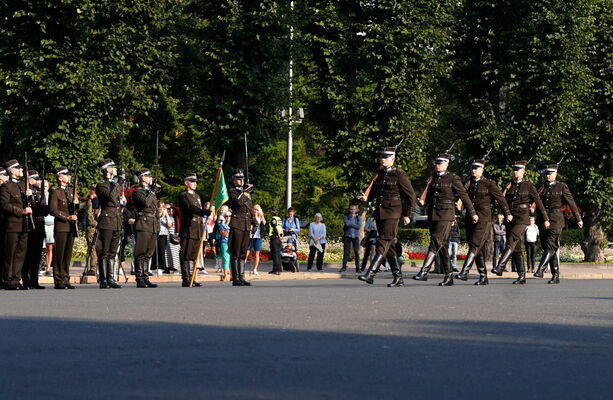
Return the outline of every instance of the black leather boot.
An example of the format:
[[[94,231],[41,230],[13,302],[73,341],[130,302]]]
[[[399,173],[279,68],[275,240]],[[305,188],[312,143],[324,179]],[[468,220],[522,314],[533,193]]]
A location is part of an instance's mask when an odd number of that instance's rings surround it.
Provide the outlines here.
[[[555,254],[551,257],[550,261],[550,265],[552,273],[552,278],[546,283],[551,284],[558,284],[560,283],[559,274],[559,262],[558,258],[556,254]]]
[[[191,280],[191,277],[195,269],[195,261],[191,260],[187,262],[187,286],[188,288]],[[202,284],[196,281],[195,276],[192,285],[192,287],[200,287],[203,285]],[[197,276],[197,271],[196,274]]]
[[[538,268],[537,266],[537,271],[532,275],[535,277],[542,278],[544,277],[544,273],[546,269],[548,264],[552,258],[552,256],[555,257],[555,254],[552,255],[552,254],[548,252],[544,252],[542,256]]]
[[[139,288],[146,288],[147,286],[144,281],[145,273],[146,269],[145,264],[145,262],[141,260],[137,260],[135,263],[135,271],[136,287]]]
[[[143,281],[146,287],[149,288],[154,288],[158,287],[158,285],[154,283],[150,282],[149,277],[146,273],[143,276]],[[149,260],[145,261],[144,263],[147,265],[149,265]],[[144,269],[144,271],[147,271],[147,269]]]
[[[474,284],[477,285],[488,285],[487,270],[485,263],[485,259],[481,253],[477,258],[476,263],[479,274],[479,280]]]
[[[231,271],[232,277],[232,285],[235,286],[244,286],[243,282],[240,280],[239,275],[237,261],[236,259],[231,259],[230,264]]]
[[[101,289],[105,289],[109,287],[108,286],[106,279],[106,260],[101,258],[100,258],[98,262],[98,269],[99,273],[98,276],[99,286]]]
[[[427,254],[421,269],[417,275],[413,276],[414,281],[415,280],[422,281],[427,281],[428,277],[427,276],[435,259],[436,255],[434,252],[429,251]]]
[[[506,249],[504,253],[496,267],[491,270],[491,272],[498,276],[502,276],[503,275],[503,271],[505,268],[513,253],[510,249]]]
[[[393,256],[391,257],[387,257],[387,260],[390,265],[393,277],[393,281],[386,286],[390,287],[399,287],[404,286],[404,281],[402,275],[401,267],[398,262],[397,257]]]
[[[454,285],[454,281],[453,274],[452,272],[446,274],[443,281],[438,284],[440,286],[452,286]]]
[[[385,260],[384,256],[378,253],[376,253],[372,260],[370,265],[363,275],[358,276],[358,279],[365,282],[369,284],[373,284],[375,275],[377,274],[381,265]]]
[[[473,263],[475,262],[476,257],[474,253],[470,252],[469,252],[461,270],[455,277],[456,278],[465,281],[468,279],[468,275]]]
[[[107,284],[109,288],[121,288],[122,286],[117,283],[114,278],[114,273],[115,265],[116,261],[113,259],[111,260],[107,259],[106,262],[106,278]]]
[[[518,278],[512,283],[515,284],[526,284],[526,277],[525,266],[522,254],[520,253],[514,253],[513,256],[515,263],[517,266]]]
[[[238,263],[238,272],[239,280],[242,282],[243,286],[251,286],[251,283],[247,281],[244,279],[245,267],[245,260],[239,260]]]

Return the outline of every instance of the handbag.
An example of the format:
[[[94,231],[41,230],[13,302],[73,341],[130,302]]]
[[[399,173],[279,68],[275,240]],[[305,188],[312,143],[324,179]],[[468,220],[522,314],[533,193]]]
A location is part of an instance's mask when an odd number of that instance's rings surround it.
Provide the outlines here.
[[[360,246],[363,247],[367,247],[367,242],[368,238],[369,237],[365,236],[361,239],[360,244]]]
[[[170,234],[169,236],[169,240],[171,244],[177,245],[180,244],[180,236],[177,234]]]

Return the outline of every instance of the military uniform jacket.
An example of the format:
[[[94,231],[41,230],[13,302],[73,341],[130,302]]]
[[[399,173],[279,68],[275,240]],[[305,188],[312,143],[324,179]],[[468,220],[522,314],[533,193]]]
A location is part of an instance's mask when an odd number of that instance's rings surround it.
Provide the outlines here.
[[[64,188],[60,187],[53,187],[49,193],[49,213],[54,216],[55,225],[54,230],[58,232],[70,232],[70,226],[71,222],[67,219],[71,215],[69,209],[69,204],[72,204],[74,200],[74,187],[68,187]],[[79,206],[75,204],[75,211]]]
[[[478,180],[470,179],[465,185],[467,193],[479,218],[479,222],[491,222],[492,218],[491,205],[493,203],[497,203],[500,210],[506,216],[510,215],[510,211],[506,200],[495,181],[483,177]]]
[[[554,181],[552,185],[547,182],[541,183],[537,189],[541,200],[549,218],[550,224],[550,229],[560,229],[564,227],[564,215],[562,209],[562,205],[564,204],[568,205],[578,221],[582,221],[581,217],[573,197],[568,187],[565,183]]]
[[[24,191],[22,184],[10,178],[0,189],[0,205],[5,217],[5,232],[25,232],[25,223],[23,210],[26,206],[24,200],[25,189]]]
[[[436,173],[432,174],[430,183],[427,187],[427,193],[425,202],[427,207],[428,219],[431,221],[453,221],[455,218],[455,196],[459,196],[467,211],[472,216],[477,215],[472,202],[467,193],[466,189],[458,176],[450,172],[446,172],[442,174]]]
[[[190,239],[200,239],[204,228],[204,225],[202,217],[210,215],[210,211],[202,209],[202,203],[199,195],[194,192],[189,192],[186,190],[179,195],[178,204],[181,213],[180,234],[182,237],[186,237]]]
[[[529,224],[530,205],[533,201],[541,213],[544,220],[548,220],[548,216],[546,211],[534,185],[530,181],[523,180],[518,183],[513,180],[508,182],[505,188],[505,197],[514,219],[513,223]]]
[[[139,231],[155,233],[159,233],[160,229],[160,221],[157,215],[157,196],[149,188],[141,187],[136,188],[132,196],[132,202],[137,212],[136,221],[134,225],[134,230]]]
[[[244,231],[250,231],[252,227],[252,224],[255,220],[255,215],[253,214],[251,197],[244,194],[242,188],[233,188],[228,190],[229,199],[227,204],[232,210],[232,217],[229,226],[232,228]]]
[[[375,218],[382,220],[389,219],[398,219],[402,217],[412,217],[415,210],[416,200],[416,194],[407,176],[405,171],[393,167],[389,169],[381,168],[377,169],[377,176],[368,197],[368,201],[375,200]],[[404,196],[405,202],[401,201]]]
[[[33,195],[33,199],[32,206],[34,220],[36,229],[40,229],[44,230],[45,223],[44,222],[44,217],[49,215],[49,207],[45,204],[44,197],[40,195],[42,191],[32,188]]]
[[[122,187],[120,184],[108,180],[104,180],[96,185],[96,194],[100,205],[101,211],[98,220],[98,229],[117,231],[121,231],[122,225],[122,216],[120,198]]]

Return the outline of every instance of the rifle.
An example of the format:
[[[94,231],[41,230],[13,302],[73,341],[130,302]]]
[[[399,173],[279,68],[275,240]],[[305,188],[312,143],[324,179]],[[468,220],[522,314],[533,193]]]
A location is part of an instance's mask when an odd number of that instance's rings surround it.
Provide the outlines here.
[[[68,203],[68,208],[70,215],[77,215],[77,207],[73,201],[78,198],[78,163],[75,163],[74,179],[73,184],[73,197],[72,201]],[[79,221],[75,220],[70,222],[70,232],[73,237],[78,237],[78,222]]]
[[[25,232],[32,232],[35,228],[33,214],[31,213],[26,215],[24,220],[25,228]],[[31,190],[29,182],[29,170],[28,165],[27,152],[25,152],[25,173],[26,177],[25,178],[25,191]],[[33,205],[33,196],[24,194],[23,196],[27,207],[32,209]]]
[[[41,198],[40,202],[42,206],[46,206],[47,204],[47,199],[46,199],[44,190],[45,188],[45,164],[43,161],[42,169],[42,173],[41,178],[42,176],[41,186],[41,190],[40,188],[41,194]]]

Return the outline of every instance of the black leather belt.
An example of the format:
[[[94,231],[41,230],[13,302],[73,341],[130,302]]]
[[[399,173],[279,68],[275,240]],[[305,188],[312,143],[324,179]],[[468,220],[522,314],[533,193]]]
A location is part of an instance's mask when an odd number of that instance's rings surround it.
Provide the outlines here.
[[[400,196],[393,196],[389,197],[382,197],[381,201],[397,200],[401,200]]]
[[[442,200],[437,200],[436,199],[435,204],[453,204],[453,201],[452,200],[444,199]]]
[[[140,216],[143,216],[153,218],[155,218],[155,214],[150,213],[138,212],[139,217]]]

